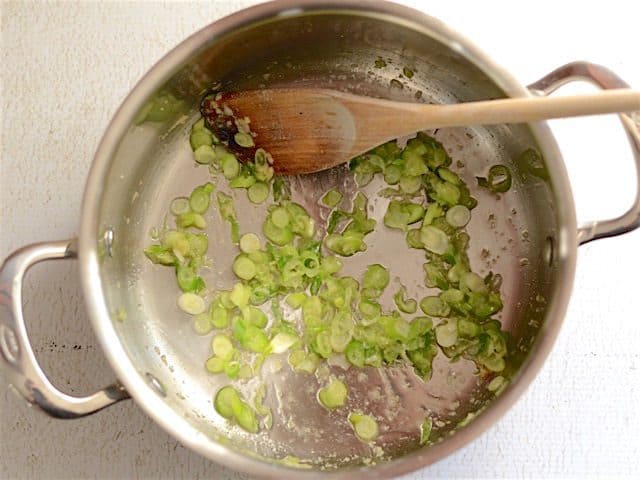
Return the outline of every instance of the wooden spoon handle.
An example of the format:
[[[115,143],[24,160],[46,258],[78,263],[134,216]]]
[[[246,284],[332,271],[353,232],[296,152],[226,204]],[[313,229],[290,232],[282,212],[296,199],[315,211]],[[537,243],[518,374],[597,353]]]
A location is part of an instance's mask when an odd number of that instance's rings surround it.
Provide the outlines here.
[[[627,89],[613,89],[589,95],[500,99],[447,105],[433,106],[429,105],[425,106],[423,111],[424,119],[434,126],[443,127],[466,125],[483,125],[507,123],[520,123],[539,120],[597,114],[630,112],[640,110],[640,92]]]
[[[397,102],[356,96],[333,91],[329,95],[346,107],[355,119],[367,119],[358,124],[356,134],[348,156],[350,158],[368,150],[373,146],[389,140],[411,134],[418,131],[439,128],[514,123],[519,123],[556,118],[608,113],[640,111],[640,92],[629,89],[612,89],[593,94],[569,96],[511,98],[453,104],[424,105],[426,104]]]

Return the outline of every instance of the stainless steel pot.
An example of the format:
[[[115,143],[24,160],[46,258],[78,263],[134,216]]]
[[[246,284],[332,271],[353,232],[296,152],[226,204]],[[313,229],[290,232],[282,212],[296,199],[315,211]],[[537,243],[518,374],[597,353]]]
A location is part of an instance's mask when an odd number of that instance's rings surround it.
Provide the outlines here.
[[[86,188],[79,240],[33,244],[17,251],[4,261],[0,274],[0,351],[10,383],[29,402],[55,417],[72,418],[90,414],[131,395],[148,414],[183,443],[220,464],[269,478],[332,476],[336,478],[382,478],[411,471],[434,462],[478,436],[504,413],[537,374],[558,334],[570,293],[578,244],[626,232],[640,226],[640,191],[630,209],[618,218],[577,227],[571,193],[562,159],[546,123],[442,130],[436,134],[454,158],[465,163],[462,175],[468,181],[497,161],[508,163],[516,173],[515,186],[497,202],[477,191],[480,201],[469,229],[472,237],[471,258],[479,270],[491,268],[504,275],[502,324],[514,337],[509,386],[496,397],[488,393],[470,365],[437,359],[433,379],[424,385],[408,372],[367,371],[365,380],[351,379],[355,396],[378,388],[386,392],[376,410],[389,413],[382,448],[395,458],[370,467],[360,464],[374,453],[345,433],[345,425],[304,400],[309,378],[298,378],[284,369],[268,376],[273,406],[282,403],[272,431],[255,438],[228,427],[213,411],[210,398],[220,381],[202,370],[209,339],[195,337],[176,308],[172,275],[147,264],[141,255],[150,227],[159,225],[169,200],[202,182],[208,173],[192,168],[186,130],[196,112],[200,92],[214,82],[235,89],[308,83],[388,98],[414,101],[419,90],[424,101],[453,102],[510,96],[546,95],[570,80],[588,80],[605,89],[627,85],[603,67],[582,63],[566,65],[525,89],[468,42],[431,17],[397,5],[372,1],[330,2],[285,0],[253,7],[219,21],[190,37],[159,62],[139,83],[118,111],[97,151]],[[21,285],[26,269],[41,260],[77,257],[93,327],[120,382],[87,397],[71,397],[54,388],[41,370],[30,346],[21,310]],[[163,123],[136,125],[135,119],[148,100],[169,89],[188,108]],[[340,169],[319,176],[295,179],[295,194],[313,213],[316,195],[345,177]],[[403,276],[420,274],[420,264],[412,257],[399,257],[392,237],[377,238],[369,253],[383,263],[400,266]],[[422,407],[441,420],[439,443],[419,449],[409,427],[424,415]],[[220,224],[211,221],[214,264],[222,266],[233,251]],[[546,161],[538,176],[513,160],[523,148],[537,147]],[[631,116],[620,116],[635,155],[640,184],[640,133]],[[294,468],[276,461],[292,454],[313,464],[311,470]],[[406,65],[416,72],[401,88],[391,82]],[[258,222],[260,214],[240,205],[248,226]],[[211,272],[212,283],[221,288],[229,280],[224,272]],[[486,246],[490,251],[489,266],[482,251]],[[378,58],[385,59],[386,67],[376,68]]]

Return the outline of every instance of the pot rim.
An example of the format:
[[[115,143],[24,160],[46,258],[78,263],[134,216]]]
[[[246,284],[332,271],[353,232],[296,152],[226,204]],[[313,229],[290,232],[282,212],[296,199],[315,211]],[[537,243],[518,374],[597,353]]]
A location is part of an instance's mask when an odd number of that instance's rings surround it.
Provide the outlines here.
[[[193,34],[160,59],[140,80],[122,103],[106,130],[95,154],[85,189],[79,235],[79,268],[84,295],[92,325],[102,349],[119,380],[147,415],[186,446],[224,466],[265,478],[330,478],[335,479],[386,478],[411,472],[434,463],[464,446],[487,430],[511,407],[537,375],[550,351],[562,325],[573,283],[577,250],[575,209],[567,174],[557,145],[546,122],[528,124],[548,158],[556,159],[547,165],[554,180],[554,194],[559,222],[557,253],[560,259],[554,295],[550,300],[546,318],[528,357],[516,377],[502,394],[489,404],[482,414],[441,443],[371,467],[356,467],[327,472],[296,469],[269,463],[239,452],[215,442],[192,426],[169,406],[145,380],[127,355],[115,329],[103,294],[98,253],[99,228],[98,220],[104,183],[111,159],[138,110],[152,93],[205,44],[237,29],[270,18],[321,11],[369,16],[390,20],[431,36],[463,55],[491,77],[494,82],[510,96],[532,96],[529,91],[470,42],[440,21],[414,9],[393,3],[368,0],[277,0],[244,9],[216,21]]]

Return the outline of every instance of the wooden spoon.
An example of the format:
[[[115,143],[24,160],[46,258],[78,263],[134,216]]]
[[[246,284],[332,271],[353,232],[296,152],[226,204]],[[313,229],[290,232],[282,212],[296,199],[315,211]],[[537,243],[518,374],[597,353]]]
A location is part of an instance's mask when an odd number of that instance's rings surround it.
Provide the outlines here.
[[[280,88],[225,93],[218,97],[216,105],[228,112],[230,107],[235,118],[249,118],[251,130],[256,134],[254,143],[272,154],[276,172],[283,174],[298,174],[315,172],[336,166],[384,142],[423,130],[460,126],[520,123],[554,118],[609,113],[640,111],[640,92],[627,89],[614,89],[588,95],[514,98],[452,104],[435,105],[382,100],[325,89],[311,88]]]

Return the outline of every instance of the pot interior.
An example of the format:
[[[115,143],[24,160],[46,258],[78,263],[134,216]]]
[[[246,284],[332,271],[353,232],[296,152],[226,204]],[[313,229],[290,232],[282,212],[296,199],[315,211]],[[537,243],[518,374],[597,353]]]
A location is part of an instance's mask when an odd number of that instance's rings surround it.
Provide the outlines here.
[[[197,336],[191,318],[175,305],[179,293],[173,269],[151,264],[142,253],[152,241],[148,233],[168,220],[169,201],[212,179],[207,167],[194,164],[188,133],[198,114],[199,95],[214,83],[227,90],[308,84],[394,100],[448,103],[521,95],[521,89],[495,71],[491,72],[460,44],[444,38],[442,26],[427,17],[405,18],[354,10],[296,12],[249,23],[224,34],[211,29],[212,38],[148,98],[152,100],[169,92],[181,101],[179,111],[160,122],[131,123],[112,158],[100,200],[98,239],[109,229],[114,235],[110,256],[101,242],[100,283],[118,338],[140,377],[127,381],[149,383],[149,396],[162,390],[177,430],[184,423],[203,433],[197,442],[220,445],[270,461],[295,458],[315,468],[329,469],[380,462],[419,450],[419,427],[426,415],[434,418],[433,442],[449,442],[453,432],[495,398],[471,361],[462,360],[452,363],[439,352],[434,362],[433,377],[425,384],[410,367],[349,369],[333,366],[330,373],[344,377],[350,388],[348,410],[363,409],[376,415],[381,432],[375,443],[364,444],[354,436],[343,412],[327,412],[314,398],[324,379],[291,371],[285,354],[271,358],[263,367],[262,380],[254,379],[239,387],[249,399],[261,381],[267,386],[265,404],[273,409],[273,427],[251,436],[216,414],[211,401],[216,391],[229,381],[224,374],[208,374],[203,365],[211,353],[211,335]],[[542,152],[549,175],[562,168],[552,140],[544,131],[528,125],[503,125],[492,127],[452,128],[428,132],[444,145],[453,160],[452,169],[463,178],[479,202],[468,228],[471,239],[469,255],[473,269],[483,276],[491,271],[501,274],[504,308],[497,317],[511,336],[509,362],[503,375],[514,380],[548,321],[545,314],[554,300],[554,287],[563,272],[562,221],[555,198],[562,189],[515,161],[530,146]],[[345,274],[360,275],[366,265],[379,262],[390,269],[392,283],[382,300],[391,306],[394,280],[401,277],[413,299],[432,294],[423,284],[424,253],[406,248],[400,232],[378,230],[367,238],[368,251],[345,261]],[[239,253],[215,207],[207,215],[211,268],[202,273],[208,286],[228,290],[234,282],[229,260]],[[319,174],[291,178],[292,194],[322,225],[328,213],[318,205],[318,198],[334,184],[350,196],[355,190],[346,166]],[[486,176],[489,166],[501,163],[513,171],[513,188],[498,196],[477,187],[476,176]],[[242,232],[260,232],[265,207],[250,205],[243,190],[233,190]],[[381,224],[387,201],[381,199],[371,202],[369,214]],[[373,183],[364,189],[371,199],[379,186]],[[224,452],[210,455],[224,462]]]

